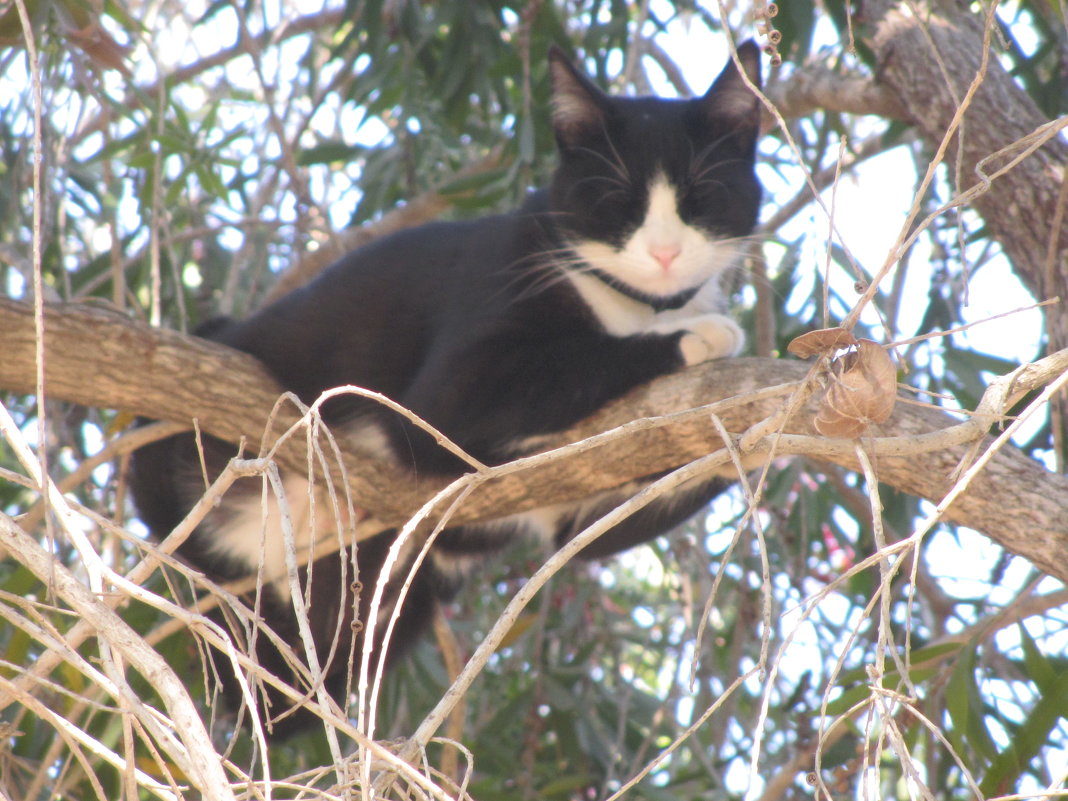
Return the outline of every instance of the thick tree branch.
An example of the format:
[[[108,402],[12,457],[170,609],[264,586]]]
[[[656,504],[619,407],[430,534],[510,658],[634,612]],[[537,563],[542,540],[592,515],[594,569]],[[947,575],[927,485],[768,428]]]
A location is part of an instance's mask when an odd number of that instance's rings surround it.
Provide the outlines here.
[[[806,116],[818,110],[863,115],[876,115],[890,119],[906,119],[907,115],[893,92],[870,78],[857,74],[849,74],[838,71],[825,64],[809,63],[798,68],[785,78],[768,86],[764,93],[787,120]]]
[[[1035,133],[1050,123],[1001,65],[984,40],[984,26],[981,18],[966,9],[948,4],[952,17],[937,3],[899,3],[894,0],[868,0],[864,13],[873,28],[868,40],[877,57],[879,82],[894,93],[931,147],[937,148],[951,127],[977,75],[983,78],[968,102],[959,128],[952,138],[946,160],[961,192],[976,186],[983,190],[973,204],[1011,261],[1018,275],[1039,299],[1068,296],[1068,214],[1056,211],[1064,202],[1062,190],[1068,167],[1068,144],[1055,135],[991,183],[987,178],[1022,154],[1043,135]],[[1059,308],[1049,315],[1054,350],[1068,345],[1068,316]]]
[[[202,431],[236,442],[243,436],[256,447],[280,390],[255,359],[216,344],[170,332],[151,329],[106,309],[81,303],[48,307],[46,315],[46,395],[96,407],[125,409],[141,415],[187,423],[195,416]],[[635,478],[682,464],[716,449],[721,444],[706,414],[690,415],[655,429],[641,424],[636,431],[537,468],[511,474],[483,485],[467,500],[455,520],[484,519],[613,487]],[[1053,575],[1068,579],[1068,477],[1052,474],[1014,449],[1001,451],[946,516],[950,520],[976,529]],[[613,404],[553,441],[564,445],[636,420],[677,412],[804,378],[808,366],[787,360],[737,359],[712,363],[660,379]],[[402,469],[366,454],[345,451],[349,481],[358,503],[386,523],[395,524],[405,519],[441,485],[413,481]],[[925,453],[878,458],[880,480],[910,494],[938,502],[951,486],[950,476],[968,450],[965,444]],[[26,393],[33,391],[34,361],[32,309],[26,304],[0,299],[0,331],[4,332],[4,358],[0,360],[0,388]],[[899,404],[899,410],[879,433],[910,438],[955,424],[942,412]],[[762,399],[718,411],[729,431],[740,433],[779,410],[785,396],[766,393]],[[277,453],[280,461],[301,470],[307,464],[303,440],[294,437]],[[810,433],[811,412],[803,411],[788,422],[787,432]],[[823,458],[851,468],[855,466],[850,447],[824,453]],[[279,432],[298,418],[290,404],[278,416],[272,430]]]

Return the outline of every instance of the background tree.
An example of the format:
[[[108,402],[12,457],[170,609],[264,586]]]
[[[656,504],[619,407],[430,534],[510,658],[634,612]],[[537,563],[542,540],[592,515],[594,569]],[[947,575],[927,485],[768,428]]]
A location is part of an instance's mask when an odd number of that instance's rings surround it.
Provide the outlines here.
[[[0,12],[0,267],[6,299],[0,309],[0,541],[9,551],[0,568],[0,695],[5,723],[0,795],[29,799],[246,797],[339,798],[367,792],[495,799],[806,797],[974,798],[1066,789],[1065,579],[1068,575],[1068,481],[1062,474],[1068,317],[1057,302],[991,323],[982,319],[1068,296],[1068,31],[1063,3],[844,2],[698,5],[682,2],[357,2],[334,5],[16,0]],[[727,55],[727,34],[736,41],[757,34],[768,47],[764,243],[751,249],[733,293],[757,356],[672,376],[606,410],[561,443],[625,423],[742,395],[751,401],[628,428],[603,447],[484,482],[456,514],[482,518],[700,460],[718,448],[714,425],[738,435],[734,449],[776,453],[768,471],[723,497],[687,529],[603,565],[567,564],[523,607],[494,623],[546,556],[521,550],[469,589],[381,693],[375,737],[415,739],[393,747],[316,732],[261,754],[246,733],[228,740],[231,720],[197,722],[211,704],[195,665],[213,633],[189,603],[181,566],[147,550],[124,495],[126,454],[155,429],[130,432],[131,412],[258,444],[278,390],[251,360],[180,334],[216,313],[243,314],[306,280],[347,248],[399,227],[511,207],[552,168],[544,52],[553,41],[570,48],[600,81],[618,91],[703,92]],[[892,350],[906,398],[980,413],[958,418],[905,405],[861,443],[816,436],[811,423],[819,393],[778,432],[784,395],[754,392],[805,378],[808,366],[778,357],[799,332],[839,324]],[[402,523],[435,488],[414,484],[381,465],[343,453],[356,500],[383,523]],[[441,732],[450,677],[492,630],[499,641]],[[276,450],[282,465],[304,464],[301,432]],[[464,744],[460,752],[425,739],[440,732]],[[283,405],[275,435],[299,418]],[[997,421],[998,442],[975,439]]]

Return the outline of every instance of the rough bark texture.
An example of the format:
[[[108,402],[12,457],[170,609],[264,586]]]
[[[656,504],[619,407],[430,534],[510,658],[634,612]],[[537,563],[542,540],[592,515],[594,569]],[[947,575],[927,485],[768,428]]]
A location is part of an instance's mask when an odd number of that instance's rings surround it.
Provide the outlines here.
[[[863,13],[872,30],[868,40],[877,58],[879,83],[891,90],[932,148],[940,145],[981,65],[984,37],[983,17],[954,4],[944,9],[938,2],[899,3],[888,0],[866,0]],[[1068,144],[1056,137],[992,183],[973,203],[1025,284],[1040,299],[1059,297],[1068,303],[1068,214],[1057,215],[1068,162]],[[959,191],[967,190],[1026,150],[1026,141],[980,166],[982,160],[1030,136],[1038,127],[1050,122],[998,62],[996,55],[991,52],[983,80],[963,115],[963,124],[951,142],[946,161]],[[1068,345],[1068,315],[1061,304],[1048,314],[1053,351]],[[955,175],[959,155],[959,180]]]
[[[47,307],[45,318],[45,396],[85,405],[123,410],[142,416],[192,425],[195,418],[201,431],[238,444],[244,438],[248,456],[257,456],[268,418],[278,404],[271,431],[276,437],[300,419],[294,403],[278,403],[282,390],[257,360],[244,353],[202,339],[137,323],[109,308],[97,304],[67,303]],[[28,394],[35,392],[35,332],[32,306],[0,298],[0,328],[4,352],[0,362],[0,388]],[[383,511],[386,517],[397,517],[411,507],[395,508],[388,505],[392,487],[404,480],[404,474],[385,465],[375,470],[354,469],[348,477],[358,498],[384,498]],[[278,453],[279,462],[298,468],[306,465],[306,452],[302,438],[285,443]]]
[[[833,112],[862,115],[876,115],[891,119],[904,119],[909,116],[900,105],[896,96],[892,91],[867,77],[844,74],[824,63],[809,63],[791,73],[785,78],[770,84],[765,90],[765,94],[783,117],[787,119],[800,118],[820,109]]]
[[[46,396],[103,408],[120,408],[143,415],[186,423],[196,415],[202,430],[233,441],[245,436],[255,449],[279,390],[256,361],[241,353],[188,336],[153,329],[97,306],[67,304],[48,308],[46,316]],[[639,431],[573,457],[489,482],[470,496],[456,517],[457,521],[493,517],[545,503],[582,496],[701,457],[721,444],[706,416],[661,428]],[[1016,450],[1002,451],[961,499],[950,508],[947,519],[975,528],[1050,574],[1068,579],[1068,477],[1052,474]],[[788,360],[736,359],[706,364],[659,380],[612,404],[557,439],[561,445],[634,420],[684,410],[765,387],[804,378],[808,365]],[[418,483],[394,466],[358,453],[345,453],[350,483],[358,503],[388,524],[404,520],[438,486]],[[966,449],[957,447],[918,456],[879,459],[877,468],[880,480],[900,490],[938,502],[949,488],[949,476]],[[0,299],[0,331],[4,332],[4,358],[0,360],[0,388],[33,393],[35,353],[32,309],[25,304]],[[901,405],[880,433],[909,436],[951,425],[954,421],[939,412]],[[782,403],[774,399],[739,407],[721,416],[729,431],[739,433],[773,413]],[[301,468],[305,463],[303,438],[297,438],[278,456],[282,462]],[[802,411],[786,430],[810,434],[811,411]],[[853,457],[844,455],[831,460],[853,468]],[[288,413],[278,423],[296,419]]]

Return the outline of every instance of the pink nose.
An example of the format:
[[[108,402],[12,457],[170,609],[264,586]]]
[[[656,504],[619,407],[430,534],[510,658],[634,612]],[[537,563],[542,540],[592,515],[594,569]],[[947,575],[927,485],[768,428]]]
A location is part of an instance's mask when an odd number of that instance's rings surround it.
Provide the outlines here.
[[[665,272],[669,271],[673,263],[680,253],[682,249],[677,245],[664,245],[662,246],[650,246],[648,250],[653,259],[657,261]]]

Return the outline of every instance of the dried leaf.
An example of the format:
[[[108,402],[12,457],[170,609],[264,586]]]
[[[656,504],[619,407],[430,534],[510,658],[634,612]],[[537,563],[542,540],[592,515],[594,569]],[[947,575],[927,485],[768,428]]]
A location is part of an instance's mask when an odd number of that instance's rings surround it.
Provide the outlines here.
[[[807,332],[793,339],[787,349],[789,353],[803,359],[827,352],[834,352],[843,348],[857,345],[857,340],[850,331],[837,327]]]
[[[867,422],[842,415],[824,405],[814,419],[814,426],[819,433],[828,437],[855,438],[861,436],[867,428]]]
[[[862,339],[857,341],[855,351],[850,351],[832,364],[832,382],[824,397],[814,422],[817,431],[826,436],[853,438],[862,435],[870,423],[884,423],[892,413],[896,400],[896,370],[887,352],[872,340]]]

